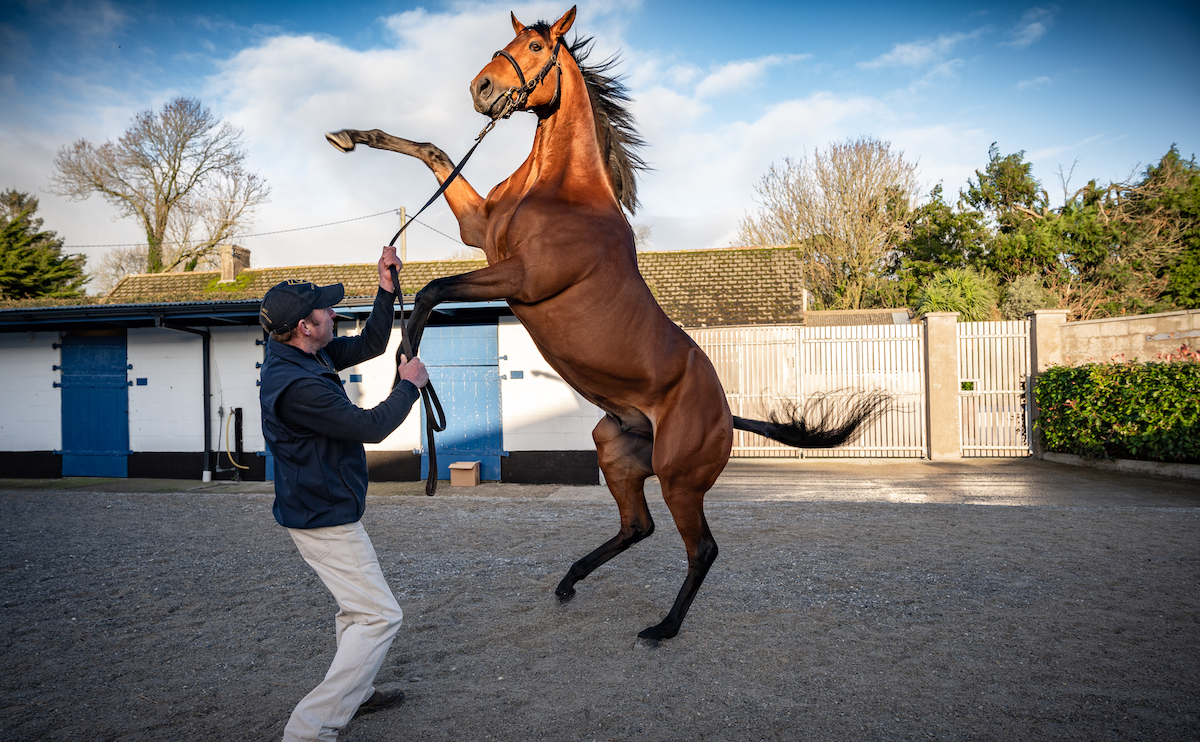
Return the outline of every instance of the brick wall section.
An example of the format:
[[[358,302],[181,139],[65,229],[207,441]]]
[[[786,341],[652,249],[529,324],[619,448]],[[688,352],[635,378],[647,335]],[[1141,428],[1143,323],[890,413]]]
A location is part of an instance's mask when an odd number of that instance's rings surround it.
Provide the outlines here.
[[[657,300],[672,320],[686,327],[733,325],[795,324],[802,323],[802,266],[797,248],[738,248],[728,249],[638,253],[639,268]],[[378,280],[375,264],[344,264],[244,270],[235,281],[221,284],[219,271],[139,275],[126,278],[103,300],[110,305],[150,302],[223,301],[261,298],[269,288],[286,279],[309,280],[322,285],[343,282],[347,297],[373,297]],[[487,265],[482,261],[432,261],[407,263],[401,275],[402,286],[409,297],[432,279],[476,270]]]

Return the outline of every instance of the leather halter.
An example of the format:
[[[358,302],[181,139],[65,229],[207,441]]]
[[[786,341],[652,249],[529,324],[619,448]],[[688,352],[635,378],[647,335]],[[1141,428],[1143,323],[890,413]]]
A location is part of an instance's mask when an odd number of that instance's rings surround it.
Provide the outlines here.
[[[503,49],[494,53],[493,58],[503,57],[512,65],[520,81],[520,85],[515,88],[510,88],[505,94],[505,105],[496,119],[508,118],[516,111],[524,109],[528,101],[529,96],[537,86],[541,84],[552,68],[557,70],[555,93],[548,106],[553,107],[559,102],[561,88],[561,68],[558,64],[558,54],[562,44],[561,37],[555,44],[549,59],[532,79],[526,81],[524,73],[521,67],[510,53]]]
[[[492,57],[503,56],[512,64],[521,82],[519,87],[510,89],[504,93],[505,103],[500,113],[492,118],[477,136],[474,144],[433,195],[417,213],[405,223],[388,244],[393,246],[396,241],[412,222],[446,190],[457,177],[483,139],[500,120],[508,118],[515,112],[524,108],[528,100],[529,94],[541,83],[552,68],[557,70],[556,86],[554,96],[548,105],[552,107],[558,103],[561,91],[561,71],[557,58],[562,42],[561,37],[555,44],[549,59],[532,79],[527,81],[520,66],[506,50],[497,51]]]

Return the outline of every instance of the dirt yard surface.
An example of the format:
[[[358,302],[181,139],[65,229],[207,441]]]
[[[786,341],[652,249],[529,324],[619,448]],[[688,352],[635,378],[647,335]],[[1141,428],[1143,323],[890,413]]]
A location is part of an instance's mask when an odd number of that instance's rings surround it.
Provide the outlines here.
[[[497,485],[418,496],[420,484],[376,486],[363,519],[406,618],[376,684],[405,687],[407,704],[353,721],[343,740],[990,740],[1179,740],[1200,738],[1200,486],[1032,462],[860,465],[793,462],[733,465],[711,494],[706,513],[722,551],[678,637],[650,650],[636,644],[635,633],[663,618],[684,576],[683,545],[655,488],[649,497],[658,532],[582,582],[575,600],[560,606],[551,593],[571,562],[615,533],[617,510],[601,489]],[[7,740],[278,740],[292,707],[323,676],[334,651],[333,601],[271,516],[270,486],[91,480],[2,481],[0,485],[0,593],[8,625],[0,638],[0,738]]]

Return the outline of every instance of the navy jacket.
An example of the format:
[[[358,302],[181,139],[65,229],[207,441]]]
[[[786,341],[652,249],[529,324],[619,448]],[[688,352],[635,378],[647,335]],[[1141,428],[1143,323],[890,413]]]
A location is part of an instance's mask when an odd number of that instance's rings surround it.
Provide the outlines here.
[[[393,320],[393,295],[379,289],[371,315],[358,337],[337,337],[314,355],[269,339],[261,375],[260,399],[264,435],[274,457],[275,500],[273,510],[277,522],[289,528],[316,528],[356,522],[363,516],[368,478],[364,442],[379,442],[403,422],[420,392],[410,381],[400,382],[382,403],[367,411],[349,401],[337,371],[378,356],[386,349]]]

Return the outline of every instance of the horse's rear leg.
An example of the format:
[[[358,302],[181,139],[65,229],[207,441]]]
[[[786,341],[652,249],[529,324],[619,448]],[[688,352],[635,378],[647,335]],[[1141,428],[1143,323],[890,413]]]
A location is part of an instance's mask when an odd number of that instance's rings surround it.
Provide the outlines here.
[[[692,483],[674,484],[660,477],[664,497],[685,544],[688,560],[687,574],[671,610],[663,621],[640,632],[637,637],[655,646],[661,640],[676,636],[685,617],[708,572],[718,555],[718,548],[710,530],[703,512],[703,498],[708,486],[701,488]]]
[[[610,416],[605,416],[593,431],[598,453],[599,465],[604,474],[607,485],[618,505],[621,524],[617,535],[586,556],[574,563],[555,591],[560,601],[570,600],[575,594],[574,585],[602,565],[634,544],[652,534],[655,527],[644,497],[644,482],[652,473],[652,441],[647,437],[623,430],[617,420]]]
[[[687,573],[673,606],[663,621],[640,632],[638,638],[652,645],[675,636],[718,553],[717,545],[704,516],[703,505],[705,495],[715,482],[728,461],[732,442],[732,425],[729,411],[715,371],[697,348],[692,354],[689,371],[672,391],[659,411],[658,424],[655,434],[653,465],[662,487],[663,496],[685,545],[688,561]]]

